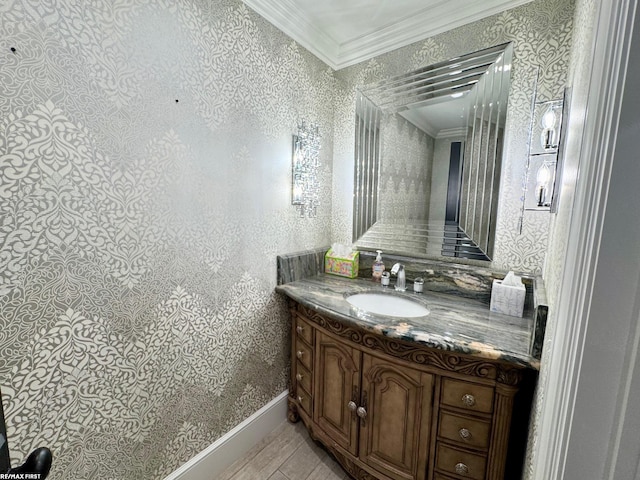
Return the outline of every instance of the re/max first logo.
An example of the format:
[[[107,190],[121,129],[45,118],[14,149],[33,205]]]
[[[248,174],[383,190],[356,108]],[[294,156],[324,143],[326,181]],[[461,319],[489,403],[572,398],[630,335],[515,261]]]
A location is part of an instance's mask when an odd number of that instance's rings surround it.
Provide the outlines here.
[[[0,480],[38,480],[41,478],[41,474],[27,473],[10,473],[4,474],[0,473]]]

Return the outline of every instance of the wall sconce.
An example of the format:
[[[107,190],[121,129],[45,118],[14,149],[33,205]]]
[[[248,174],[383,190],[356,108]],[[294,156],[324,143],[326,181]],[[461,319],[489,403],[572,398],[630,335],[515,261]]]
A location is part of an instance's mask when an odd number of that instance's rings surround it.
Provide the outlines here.
[[[307,125],[303,120],[298,126],[297,134],[293,134],[292,165],[292,204],[298,208],[301,216],[315,217],[319,203],[319,168],[320,136],[318,126],[314,124]]]
[[[563,100],[557,100],[534,104],[531,128],[527,174],[525,186],[524,210],[545,210],[554,211],[557,206],[558,186],[555,182],[559,176],[560,164],[561,136],[565,121],[563,108],[567,98],[567,91]]]

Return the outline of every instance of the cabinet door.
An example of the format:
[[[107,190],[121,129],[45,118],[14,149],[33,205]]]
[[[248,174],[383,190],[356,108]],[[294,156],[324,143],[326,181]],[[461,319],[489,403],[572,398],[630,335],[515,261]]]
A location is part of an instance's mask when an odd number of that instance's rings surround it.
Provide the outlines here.
[[[316,336],[315,391],[314,421],[329,435],[334,442],[352,454],[357,456],[358,439],[357,418],[354,407],[359,403],[360,369],[361,352],[348,346],[319,331]]]
[[[370,466],[391,478],[401,480],[409,479],[425,480],[429,447],[434,381],[434,376],[391,361],[365,354],[363,358],[362,405],[367,413],[360,421],[360,459]]]

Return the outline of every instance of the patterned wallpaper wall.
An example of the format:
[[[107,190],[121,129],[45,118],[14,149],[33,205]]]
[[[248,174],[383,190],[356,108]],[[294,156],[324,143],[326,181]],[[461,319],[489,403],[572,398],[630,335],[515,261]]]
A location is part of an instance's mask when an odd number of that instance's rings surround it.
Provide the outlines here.
[[[503,165],[496,233],[496,243],[492,267],[541,273],[547,247],[550,216],[548,212],[526,212],[522,232],[519,228],[522,188],[525,172],[531,103],[535,90],[535,79],[538,74],[538,101],[562,98],[568,69],[574,0],[537,0],[528,4],[435,36],[337,72],[338,86],[336,93],[336,117],[334,145],[333,214],[334,241],[351,242],[352,186],[344,177],[352,178],[353,164],[354,109],[356,88],[393,75],[402,74],[433,63],[506,42],[514,41],[514,56],[508,114],[509,127],[505,141],[506,157]]]
[[[274,294],[277,254],[329,245],[334,75],[330,69],[237,0],[5,0],[0,7],[0,380],[13,459],[17,464],[36,446],[49,446],[55,454],[51,479],[116,478],[122,480],[162,478],[287,388],[288,316],[283,301]],[[289,202],[291,135],[301,118],[318,123],[323,134],[322,205],[316,220],[301,219]]]

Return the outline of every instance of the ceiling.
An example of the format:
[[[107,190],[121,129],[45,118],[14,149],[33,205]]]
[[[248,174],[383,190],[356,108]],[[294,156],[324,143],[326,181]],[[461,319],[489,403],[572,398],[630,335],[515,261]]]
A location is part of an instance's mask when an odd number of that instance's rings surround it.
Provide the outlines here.
[[[332,67],[337,70],[434,35],[509,9],[528,3],[533,0],[243,0],[246,4]]]

